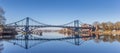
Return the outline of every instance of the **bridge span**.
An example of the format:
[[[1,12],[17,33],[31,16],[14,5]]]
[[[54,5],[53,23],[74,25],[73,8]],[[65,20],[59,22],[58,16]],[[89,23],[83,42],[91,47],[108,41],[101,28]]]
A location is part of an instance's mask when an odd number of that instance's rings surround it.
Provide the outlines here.
[[[61,25],[53,25],[42,23],[31,18],[27,17],[23,19],[9,24],[4,25],[4,27],[12,28],[19,29],[18,31],[26,32],[28,35],[29,32],[39,28],[53,27],[64,28],[73,28],[71,29],[75,32],[78,32],[82,29],[91,29],[91,27],[82,27],[79,25],[84,24],[78,20],[75,20],[71,22]],[[34,22],[34,24],[30,24],[33,23]]]
[[[41,28],[50,27],[54,27],[67,28],[75,28],[86,29],[90,29],[90,26],[89,28],[87,27],[88,28],[84,27],[79,27],[69,26],[65,26],[53,25],[43,25],[45,26],[39,25],[30,25],[27,27],[36,27]],[[5,27],[26,27],[26,25],[5,25]]]

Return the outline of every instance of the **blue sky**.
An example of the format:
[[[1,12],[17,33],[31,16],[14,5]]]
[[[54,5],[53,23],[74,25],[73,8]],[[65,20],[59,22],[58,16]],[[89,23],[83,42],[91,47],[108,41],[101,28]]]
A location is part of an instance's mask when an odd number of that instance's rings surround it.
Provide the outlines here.
[[[26,17],[30,17],[40,22],[50,24],[63,24],[77,19],[84,23],[93,23],[94,21],[105,22],[111,21],[112,22],[120,21],[120,0],[0,0],[0,6],[4,9],[6,13],[5,16],[7,20],[7,23],[13,22],[24,18]]]

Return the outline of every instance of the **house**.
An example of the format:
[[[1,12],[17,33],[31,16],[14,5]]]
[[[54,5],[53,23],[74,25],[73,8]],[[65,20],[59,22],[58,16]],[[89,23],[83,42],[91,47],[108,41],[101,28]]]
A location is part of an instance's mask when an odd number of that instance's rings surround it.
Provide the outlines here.
[[[92,26],[89,24],[83,24],[80,26],[87,29],[81,29],[81,32],[86,32],[84,33],[89,32],[92,30],[90,29],[88,29]]]

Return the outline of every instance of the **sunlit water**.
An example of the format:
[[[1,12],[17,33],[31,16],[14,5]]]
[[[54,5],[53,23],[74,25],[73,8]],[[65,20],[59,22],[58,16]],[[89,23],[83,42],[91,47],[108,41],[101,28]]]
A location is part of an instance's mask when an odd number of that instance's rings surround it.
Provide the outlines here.
[[[120,48],[119,50],[120,46],[120,42],[118,41],[111,41],[111,42],[106,40],[106,41],[101,40],[97,39],[95,37],[93,38],[82,38],[79,40],[79,44],[81,45],[75,45],[74,39],[60,40],[62,41],[56,40],[49,41],[43,40],[31,40],[33,41],[28,40],[28,44],[27,44],[29,48],[26,49],[25,46],[26,46],[25,43],[27,41],[22,41],[8,40],[10,41],[2,40],[0,42],[0,52],[3,53],[120,53]],[[59,38],[66,37],[65,35],[57,33],[44,33],[43,36],[39,36],[35,35],[34,36],[42,38]],[[11,43],[14,42],[16,43]]]

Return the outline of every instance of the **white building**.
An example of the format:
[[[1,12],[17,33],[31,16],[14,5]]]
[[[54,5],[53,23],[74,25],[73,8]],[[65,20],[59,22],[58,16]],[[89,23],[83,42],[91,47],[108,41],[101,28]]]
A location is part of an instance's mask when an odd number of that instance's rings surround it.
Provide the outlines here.
[[[6,20],[4,16],[4,12],[5,13],[3,9],[0,7],[0,25],[4,25]]]

